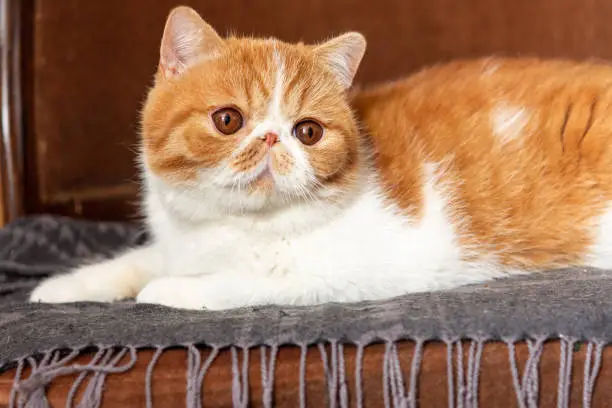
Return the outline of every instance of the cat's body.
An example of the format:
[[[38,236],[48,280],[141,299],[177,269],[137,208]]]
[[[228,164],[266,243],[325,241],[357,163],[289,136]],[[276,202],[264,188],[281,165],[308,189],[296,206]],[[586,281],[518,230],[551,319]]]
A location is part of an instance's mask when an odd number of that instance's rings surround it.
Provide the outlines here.
[[[528,271],[587,264],[612,268],[612,108],[612,66],[605,64],[581,63],[527,59],[483,59],[456,62],[427,69],[404,80],[358,94],[353,104],[367,125],[377,158],[377,166],[392,200],[409,212],[428,207],[418,200],[421,184],[415,179],[424,163],[448,163],[441,179],[449,186],[447,192],[450,196],[448,211],[455,214],[451,221],[463,246],[476,248],[478,253],[493,255],[497,265]]]
[[[188,10],[182,9],[167,26],[156,87],[151,91],[143,116],[143,167],[146,216],[154,241],[148,246],[45,282],[32,294],[32,300],[55,302],[83,300],[110,301],[135,295],[139,301],[180,307],[217,309],[270,303],[301,304],[386,298],[410,292],[444,289],[507,275],[575,265],[612,268],[612,96],[612,68],[604,65],[495,59],[451,63],[429,69],[401,81],[345,95],[366,46],[361,37],[352,33],[315,48],[292,46],[273,40],[222,40]],[[206,42],[186,34],[204,31]],[[353,111],[363,126],[360,132]],[[181,41],[171,42],[178,32]]]

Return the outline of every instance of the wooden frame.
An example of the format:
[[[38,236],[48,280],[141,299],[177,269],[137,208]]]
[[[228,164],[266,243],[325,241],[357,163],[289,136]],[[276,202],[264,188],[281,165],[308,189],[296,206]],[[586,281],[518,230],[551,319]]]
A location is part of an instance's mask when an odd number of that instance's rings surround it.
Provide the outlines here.
[[[0,64],[0,95],[2,108],[0,118],[1,128],[0,157],[0,191],[2,195],[0,217],[0,223],[10,222],[20,216],[23,212],[24,190],[24,130],[22,90],[22,46],[21,42],[22,34],[22,14],[24,3],[19,0],[0,0],[0,35],[1,41]]]
[[[512,380],[507,343],[490,341],[484,345],[478,370],[476,393],[480,406],[490,408],[508,408],[516,398]],[[153,406],[158,408],[185,406],[186,388],[187,356],[184,349],[176,348],[165,350],[151,371],[151,393]],[[429,342],[424,344],[420,372],[416,378],[418,405],[425,408],[449,406],[447,348],[443,342]],[[126,372],[108,375],[104,388],[102,407],[142,407],[147,402],[145,393],[148,364],[154,355],[154,350],[140,350],[134,367]],[[280,347],[274,370],[274,406],[278,408],[292,408],[300,406],[299,369],[301,364],[300,347],[287,345]],[[222,350],[207,371],[200,395],[205,407],[231,407],[233,402],[232,387],[233,356],[228,348]],[[539,407],[557,407],[558,375],[561,359],[565,357],[560,341],[552,340],[544,343],[537,361],[539,395],[537,399]],[[364,407],[382,407],[384,399],[383,381],[386,344],[375,344],[365,348],[361,366],[361,381]],[[320,407],[332,405],[327,400],[329,390],[321,357],[317,346],[311,346],[304,361],[304,370],[306,382],[304,393],[308,407]],[[602,361],[591,401],[593,407],[609,407],[612,399],[612,387],[607,386],[612,380],[612,346],[603,349]],[[586,361],[591,357],[585,344],[572,351],[573,380],[569,382],[568,406],[579,407],[583,402],[583,374]],[[249,406],[257,407],[264,406],[259,352],[252,350],[248,362],[249,390]],[[75,373],[55,378],[46,388],[49,405],[56,407],[66,406],[69,393],[79,374]],[[356,397],[357,347],[346,345],[343,352],[348,406],[357,406]],[[406,390],[410,387],[410,373],[415,350],[415,343],[401,340],[397,345],[400,368],[403,372]],[[469,401],[467,387],[461,397],[459,381],[470,383],[469,375],[470,343],[465,341],[462,348],[464,380],[458,378],[458,362],[453,355],[457,405],[461,405],[464,398]],[[12,369],[0,373],[0,407],[9,406],[11,391],[16,371]],[[518,342],[514,351],[518,368],[521,372],[530,359],[529,346],[524,342]],[[84,365],[90,362],[95,353],[84,353],[73,362]],[[78,388],[76,401],[80,400],[87,385],[87,380]],[[200,347],[201,362],[205,361],[211,350]],[[117,364],[123,366],[130,361],[128,354]],[[26,367],[21,378],[27,378],[31,373]],[[237,356],[242,360],[242,351]]]

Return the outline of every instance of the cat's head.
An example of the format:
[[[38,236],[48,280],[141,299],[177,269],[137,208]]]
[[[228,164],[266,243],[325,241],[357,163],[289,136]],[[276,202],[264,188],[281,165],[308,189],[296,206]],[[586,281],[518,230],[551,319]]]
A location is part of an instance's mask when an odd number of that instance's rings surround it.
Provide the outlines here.
[[[321,199],[344,192],[354,182],[360,165],[360,139],[357,125],[347,99],[347,94],[367,45],[361,33],[348,33],[317,45],[289,44],[275,39],[222,38],[191,8],[179,7],[170,12],[162,39],[159,68],[154,86],[150,92],[143,113],[143,160],[149,172],[170,187],[205,192],[227,203],[230,209],[257,210],[313,198]]]

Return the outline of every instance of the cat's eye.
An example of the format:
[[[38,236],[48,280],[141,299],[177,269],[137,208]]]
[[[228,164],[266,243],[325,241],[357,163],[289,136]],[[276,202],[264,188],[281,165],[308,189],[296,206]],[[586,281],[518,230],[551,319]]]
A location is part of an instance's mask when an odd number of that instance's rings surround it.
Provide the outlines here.
[[[313,145],[321,139],[323,135],[323,127],[315,121],[311,120],[305,120],[295,125],[294,132],[295,137],[299,140],[305,145]]]
[[[212,119],[215,126],[220,132],[226,135],[230,135],[235,133],[242,128],[243,124],[243,118],[241,114],[237,109],[228,107],[229,108],[223,108],[218,110],[212,114]]]

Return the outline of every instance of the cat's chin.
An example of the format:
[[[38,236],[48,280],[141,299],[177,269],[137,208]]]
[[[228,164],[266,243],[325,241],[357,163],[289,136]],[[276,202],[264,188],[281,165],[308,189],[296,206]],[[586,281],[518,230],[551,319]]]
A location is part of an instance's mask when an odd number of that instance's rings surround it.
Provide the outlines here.
[[[273,176],[269,169],[266,169],[258,175],[248,186],[249,192],[256,194],[270,195],[276,193],[277,185]]]
[[[273,176],[264,174],[251,183],[246,191],[246,194],[233,192],[231,202],[236,203],[240,203],[238,211],[242,214],[247,213],[268,213],[289,208],[293,206],[306,204],[313,201],[317,201],[313,193],[306,193],[303,191],[283,190],[274,180]]]

